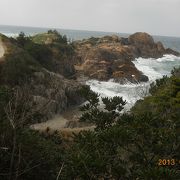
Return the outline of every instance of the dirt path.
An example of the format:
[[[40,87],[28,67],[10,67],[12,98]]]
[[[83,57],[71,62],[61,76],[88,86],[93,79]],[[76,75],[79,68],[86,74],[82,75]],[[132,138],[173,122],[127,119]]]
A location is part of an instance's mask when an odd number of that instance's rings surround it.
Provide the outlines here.
[[[39,123],[32,125],[31,126],[32,129],[43,131],[47,129],[47,127],[53,130],[59,130],[65,127],[66,124],[68,120],[66,119],[62,116],[58,116],[54,118],[45,122]]]
[[[82,112],[79,111],[79,107],[73,107],[69,109],[61,115],[57,116],[52,119],[49,120],[45,122],[39,123],[32,125],[31,124],[31,128],[39,131],[45,131],[48,127],[51,131],[55,131],[55,130],[63,132],[66,134],[74,132],[78,132],[84,130],[93,130],[94,128],[94,126],[86,123],[80,123],[78,122],[80,115],[81,117]]]
[[[0,58],[2,58],[4,56],[5,50],[3,46],[3,43],[0,36]]]

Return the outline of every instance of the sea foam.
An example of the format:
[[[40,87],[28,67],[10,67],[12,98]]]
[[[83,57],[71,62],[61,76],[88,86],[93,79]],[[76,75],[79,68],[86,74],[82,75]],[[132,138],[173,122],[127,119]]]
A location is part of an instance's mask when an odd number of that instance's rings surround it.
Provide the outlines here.
[[[122,98],[128,102],[125,106],[125,111],[127,111],[134,105],[137,100],[142,99],[146,96],[149,95],[149,91],[150,85],[153,82],[157,79],[161,78],[165,75],[170,76],[171,72],[171,70],[175,67],[179,67],[180,65],[180,57],[177,57],[173,55],[165,55],[161,58],[156,59],[150,58],[147,59],[143,58],[138,58],[133,61],[133,62],[138,70],[139,70],[149,78],[149,81],[145,83],[131,84],[133,83],[128,82],[125,84],[121,84],[117,83],[112,80],[106,81],[108,82],[94,80],[90,80],[85,83],[90,86],[92,90],[100,94],[100,97],[110,97],[119,96],[124,97]]]

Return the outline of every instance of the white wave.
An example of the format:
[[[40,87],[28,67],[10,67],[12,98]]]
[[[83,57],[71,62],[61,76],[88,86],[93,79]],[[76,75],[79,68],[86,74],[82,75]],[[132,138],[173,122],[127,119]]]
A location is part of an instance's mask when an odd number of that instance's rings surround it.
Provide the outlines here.
[[[113,82],[113,80],[109,80],[108,82],[94,80],[90,80],[86,82],[91,88],[94,91],[100,94],[101,97],[110,97],[119,96],[123,97],[123,99],[127,101],[127,103],[125,107],[126,112],[127,111],[134,105],[137,100],[142,99],[146,96],[149,95],[149,91],[150,83],[151,83],[157,79],[161,78],[165,75],[169,76],[173,67],[177,67],[180,66],[180,57],[177,57],[173,55],[166,55],[161,58],[156,59],[150,58],[147,59],[143,58],[138,58],[133,61],[133,62],[138,70],[142,71],[145,75],[149,77],[149,82],[145,83],[133,84],[129,82],[123,85],[118,83]]]
[[[174,55],[170,54],[167,54],[165,55],[161,58],[155,59],[159,62],[166,62],[170,61],[171,62],[177,60],[175,59],[179,59],[180,61],[180,57],[178,57]]]
[[[158,71],[157,72],[155,68],[158,67],[158,62],[151,58],[147,59],[141,58],[137,58],[137,60],[136,58],[134,62],[133,60],[133,62],[138,70],[142,72],[143,72],[144,75],[148,76],[149,80],[149,81],[153,81],[157,79],[162,77],[162,73]]]
[[[123,99],[127,101],[127,103],[125,107],[126,110],[128,110],[133,106],[136,101],[147,95],[148,95],[149,83],[144,83],[134,84],[130,83],[126,84],[123,85],[118,83],[112,82],[111,81],[105,82],[94,80],[89,80],[91,81],[87,81],[87,85],[89,85],[93,91],[98,92],[96,93],[100,94],[100,97],[111,97],[118,96],[123,97]]]
[[[13,33],[1,32],[3,34],[8,37],[17,37],[18,35],[18,33]]]
[[[176,67],[180,66],[180,57],[179,57],[172,55],[165,55],[161,58],[156,59],[150,58],[147,59],[143,58],[138,58],[133,61],[138,70],[142,71],[144,74],[148,76],[150,81],[155,81],[157,79],[161,78],[165,75],[169,76],[171,74],[171,70],[175,67]]]

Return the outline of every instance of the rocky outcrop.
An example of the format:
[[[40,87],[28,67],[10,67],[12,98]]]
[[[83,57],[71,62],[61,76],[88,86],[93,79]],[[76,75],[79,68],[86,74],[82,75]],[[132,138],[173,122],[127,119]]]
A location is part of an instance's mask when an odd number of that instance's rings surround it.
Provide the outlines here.
[[[52,117],[56,114],[60,114],[68,108],[74,105],[82,104],[83,100],[78,93],[78,91],[81,87],[82,85],[73,80],[69,80],[64,78],[62,75],[47,71],[46,69],[41,69],[43,70],[39,72],[35,72],[31,80],[31,82],[30,86],[31,92],[34,98],[34,102],[40,106],[45,105],[44,110],[45,108],[44,115],[45,119],[48,119]]]
[[[134,83],[139,82],[144,82],[148,81],[148,77],[142,74],[135,66],[132,61],[137,57],[152,58],[157,58],[161,57],[165,54],[170,53],[175,55],[179,55],[179,53],[174,51],[170,49],[165,49],[161,42],[155,43],[153,39],[149,34],[145,33],[136,33],[131,35],[127,38],[122,38],[114,35],[112,36],[106,36],[102,38],[92,38],[85,40],[75,42],[77,57],[76,70],[82,73],[92,79],[104,80],[108,80],[112,78],[116,81],[123,83],[127,81],[127,80]]]
[[[163,46],[161,42],[155,43],[153,39],[149,34],[145,33],[136,33],[134,34],[129,36],[128,41],[134,57],[138,57],[149,58],[149,57],[156,58],[162,57],[165,53],[166,55],[166,50]]]
[[[90,42],[87,40],[88,41],[77,42],[76,47],[78,58],[78,62],[76,67],[77,71],[79,69],[83,72],[85,76],[87,76],[91,79],[105,80],[113,79],[118,82],[123,83],[127,81],[127,80],[133,82],[133,83],[137,82],[141,79],[142,79],[143,74],[139,71],[136,68],[132,61],[134,58],[131,48],[127,45],[123,45],[123,43],[127,43],[127,40],[114,36],[110,37],[106,36],[107,37],[101,38],[95,42],[92,43],[92,38]],[[148,80],[148,78],[147,78],[143,80]]]
[[[166,54],[172,54],[176,56],[180,56],[180,53],[169,48],[166,49]]]

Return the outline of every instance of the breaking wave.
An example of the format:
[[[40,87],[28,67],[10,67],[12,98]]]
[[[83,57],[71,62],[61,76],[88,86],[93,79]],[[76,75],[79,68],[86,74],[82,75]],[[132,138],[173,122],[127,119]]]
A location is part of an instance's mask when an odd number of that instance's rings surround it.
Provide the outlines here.
[[[150,58],[147,59],[143,58],[138,58],[133,61],[137,69],[144,73],[145,75],[149,77],[149,81],[145,83],[143,83],[133,84],[129,82],[125,84],[121,85],[123,84],[116,83],[111,80],[107,82],[94,80],[90,80],[86,82],[91,88],[94,91],[100,94],[101,97],[110,97],[119,96],[123,97],[123,99],[127,101],[127,103],[125,107],[126,112],[127,111],[134,105],[137,100],[142,99],[146,96],[149,95],[149,88],[151,83],[157,79],[161,78],[165,75],[170,76],[171,72],[174,67],[179,67],[180,65],[180,57],[177,57],[173,55],[165,55],[161,58],[156,59]]]

